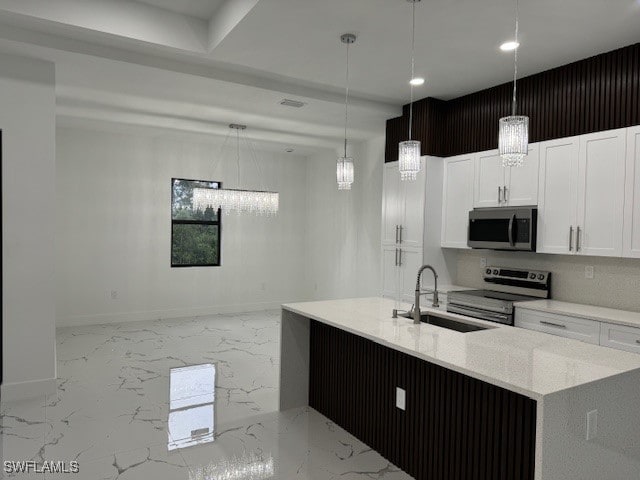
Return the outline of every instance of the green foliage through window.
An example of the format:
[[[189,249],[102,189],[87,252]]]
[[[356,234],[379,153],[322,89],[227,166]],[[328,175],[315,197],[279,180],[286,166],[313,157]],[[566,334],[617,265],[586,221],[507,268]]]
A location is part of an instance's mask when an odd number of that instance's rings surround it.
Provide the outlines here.
[[[220,266],[220,212],[209,208],[204,212],[192,209],[193,188],[220,188],[220,182],[182,179],[174,179],[172,181],[172,198],[171,213],[172,229],[171,262],[172,267],[199,266]]]

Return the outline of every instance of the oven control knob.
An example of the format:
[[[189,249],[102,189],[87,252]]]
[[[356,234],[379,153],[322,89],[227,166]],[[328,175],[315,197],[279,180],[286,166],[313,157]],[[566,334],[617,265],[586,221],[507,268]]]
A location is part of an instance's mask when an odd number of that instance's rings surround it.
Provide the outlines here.
[[[538,277],[539,280],[543,280],[545,278],[544,274],[539,274]]]
[[[493,272],[494,275],[498,275],[498,273],[499,273],[497,269],[494,269]]]
[[[486,274],[490,275],[492,271],[490,270],[492,269],[486,269]]]
[[[533,279],[532,280],[536,278],[536,274],[535,273],[531,273],[529,277],[531,278],[529,279]]]

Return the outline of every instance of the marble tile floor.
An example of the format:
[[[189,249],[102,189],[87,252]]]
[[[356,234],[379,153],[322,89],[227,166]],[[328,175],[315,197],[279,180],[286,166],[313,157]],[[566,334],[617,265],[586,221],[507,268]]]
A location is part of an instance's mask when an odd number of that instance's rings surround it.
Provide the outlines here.
[[[279,310],[253,313],[64,328],[57,330],[58,386],[56,394],[21,402],[1,403],[0,408],[0,443],[4,478],[101,480],[112,479],[196,480],[246,479],[376,479],[407,480],[411,478],[310,407],[281,412],[277,410],[279,355]],[[187,391],[185,398],[198,397],[212,383],[207,380],[193,380],[198,385],[175,388],[176,375],[190,366],[204,364],[206,372],[215,367],[215,400],[195,400],[196,408],[184,408],[190,401],[170,401],[176,390]],[[79,473],[9,473],[4,471],[5,461],[34,461],[42,468],[42,461],[78,462]],[[189,439],[198,438],[198,444],[184,448],[186,431]],[[215,435],[194,435],[194,430],[205,432],[210,426]]]

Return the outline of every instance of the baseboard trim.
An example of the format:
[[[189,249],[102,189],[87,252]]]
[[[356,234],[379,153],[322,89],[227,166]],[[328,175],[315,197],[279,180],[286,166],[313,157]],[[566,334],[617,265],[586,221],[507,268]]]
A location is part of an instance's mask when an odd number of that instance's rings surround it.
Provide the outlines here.
[[[56,327],[64,327],[115,323],[135,321],[141,321],[167,319],[210,315],[230,313],[238,313],[265,310],[278,309],[284,303],[291,302],[291,299],[278,302],[264,302],[222,305],[218,305],[205,307],[191,307],[174,309],[111,313],[101,314],[80,315],[56,319]]]
[[[48,378],[50,379],[45,379],[21,382],[7,383],[2,384],[1,389],[2,402],[22,400],[55,393],[57,389],[57,383],[55,378]]]

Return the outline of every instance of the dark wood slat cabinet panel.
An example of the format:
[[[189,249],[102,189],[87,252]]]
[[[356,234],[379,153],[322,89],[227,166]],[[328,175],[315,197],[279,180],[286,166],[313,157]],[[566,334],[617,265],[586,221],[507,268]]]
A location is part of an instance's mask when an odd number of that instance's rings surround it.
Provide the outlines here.
[[[530,116],[530,142],[536,142],[631,126],[640,124],[640,44],[636,44],[523,78],[518,81],[518,112]],[[451,156],[497,148],[498,119],[510,113],[511,106],[512,82],[447,101],[428,98],[414,102],[414,138],[422,141],[422,155]],[[408,105],[404,105],[402,117],[387,120],[386,162],[397,160],[397,144],[408,137]]]
[[[534,476],[536,402],[526,397],[427,362],[319,322],[311,321],[309,405],[380,453],[391,462],[419,480],[532,480]],[[406,390],[406,411],[395,408],[396,386]]]

